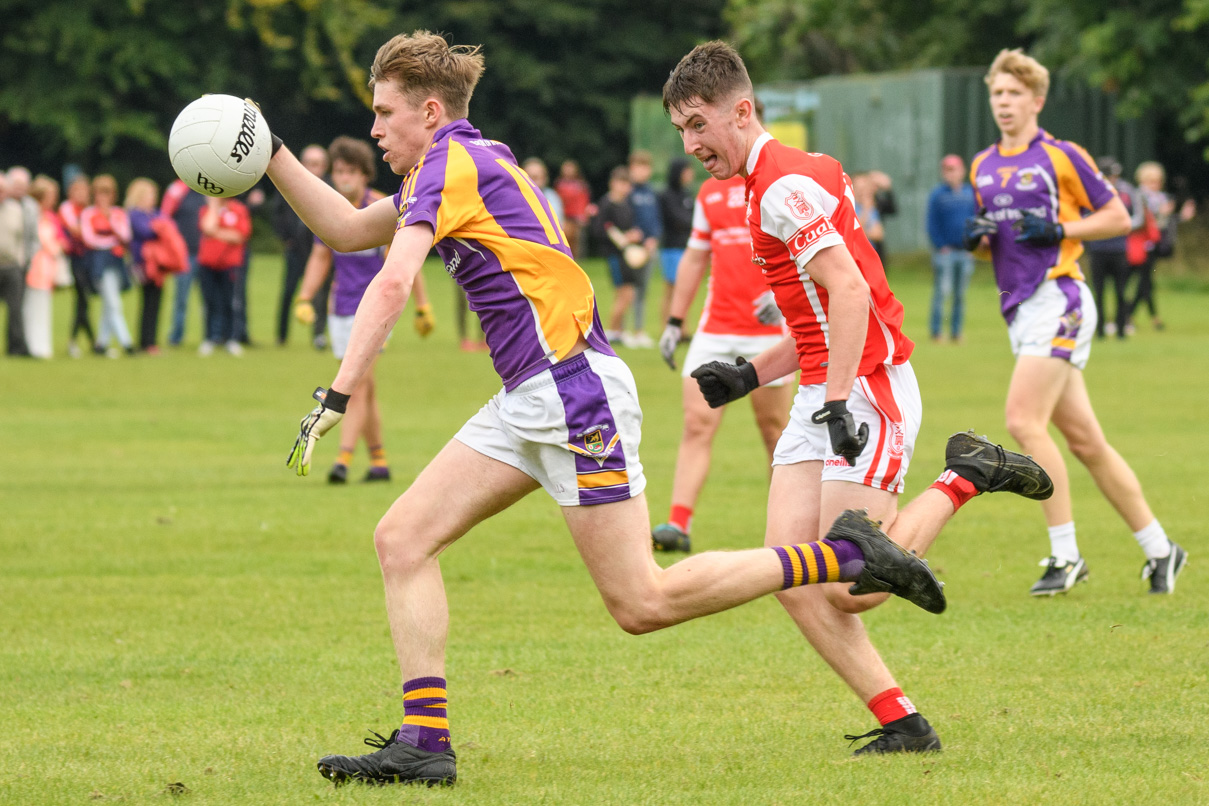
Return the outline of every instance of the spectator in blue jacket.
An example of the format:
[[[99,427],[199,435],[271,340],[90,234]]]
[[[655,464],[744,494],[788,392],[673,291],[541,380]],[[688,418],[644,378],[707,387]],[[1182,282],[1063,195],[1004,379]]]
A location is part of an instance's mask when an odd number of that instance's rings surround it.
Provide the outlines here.
[[[966,179],[964,159],[954,153],[942,158],[940,165],[942,180],[930,193],[927,206],[926,228],[933,247],[934,284],[929,325],[930,335],[933,341],[943,341],[944,306],[951,295],[950,334],[953,342],[960,342],[962,337],[965,292],[974,269],[973,256],[963,248],[963,230],[965,221],[977,214],[977,207],[973,189]]]

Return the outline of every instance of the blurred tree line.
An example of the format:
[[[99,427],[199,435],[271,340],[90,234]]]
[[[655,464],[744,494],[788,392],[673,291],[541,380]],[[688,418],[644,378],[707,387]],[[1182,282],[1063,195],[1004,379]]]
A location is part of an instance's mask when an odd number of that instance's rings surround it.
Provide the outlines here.
[[[638,92],[656,93],[678,59],[697,42],[721,35],[739,45],[757,81],[918,67],[987,64],[1000,47],[1024,46],[1057,73],[1072,75],[1119,94],[1125,115],[1151,108],[1160,118],[1160,156],[1175,170],[1205,176],[1201,149],[1209,139],[1209,80],[1204,42],[1209,31],[1209,0],[1146,0],[1109,4],[1099,0],[696,0],[216,0],[204,3],[140,0],[0,0],[0,164],[22,163],[51,172],[67,161],[128,176],[138,173],[170,179],[164,148],[171,123],[181,106],[207,91],[256,97],[274,129],[295,149],[345,133],[369,137],[367,69],[378,46],[396,32],[425,28],[447,34],[454,43],[483,43],[488,67],[471,106],[471,118],[488,136],[510,143],[520,159],[537,154],[552,164],[575,157],[600,188],[605,172],[627,154],[629,99]]]
[[[697,42],[723,35],[722,0],[696,0],[691,6],[670,0],[451,0],[423,2],[356,0],[224,0],[200,4],[167,0],[0,0],[0,166],[21,163],[54,173],[65,162],[79,162],[87,170],[109,170],[126,177],[141,173],[163,180],[172,178],[164,147],[173,120],[184,104],[209,91],[256,98],[273,128],[296,151],[311,142],[326,144],[339,133],[368,138],[371,122],[368,70],[378,47],[396,33],[423,28],[444,34],[454,43],[483,44],[488,67],[471,103],[471,120],[490,137],[510,143],[519,159],[538,154],[554,167],[565,158],[578,159],[599,188],[609,169],[627,157],[630,97],[639,92],[658,92],[671,67]]]

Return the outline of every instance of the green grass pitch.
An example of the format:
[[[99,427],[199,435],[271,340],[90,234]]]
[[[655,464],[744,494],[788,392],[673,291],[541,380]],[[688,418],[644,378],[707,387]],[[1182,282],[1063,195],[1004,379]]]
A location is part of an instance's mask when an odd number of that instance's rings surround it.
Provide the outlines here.
[[[451,283],[435,263],[425,269],[439,319],[437,333],[421,342],[404,316],[378,371],[394,483],[333,488],[324,483],[336,440],[320,442],[313,476],[300,480],[283,465],[314,386],[330,382],[336,361],[304,344],[297,324],[289,349],[270,346],[280,260],[260,256],[251,279],[255,348],[242,357],[198,358],[196,309],[186,349],[157,358],[0,362],[4,404],[0,449],[0,804],[167,803],[215,804],[386,803],[481,804],[1192,804],[1209,802],[1209,541],[1205,537],[1209,386],[1209,295],[1158,290],[1168,330],[1096,345],[1086,378],[1109,438],[1138,472],[1154,510],[1192,558],[1174,597],[1149,598],[1138,575],[1143,559],[1131,536],[1073,459],[1072,478],[1079,535],[1092,577],[1068,596],[1040,601],[1026,595],[1049,548],[1039,506],[1003,495],[976,500],[950,524],[930,556],[949,593],[950,610],[938,618],[895,600],[865,617],[872,636],[900,683],[942,735],[943,755],[852,760],[842,736],[876,727],[869,713],[812,652],[772,598],[652,635],[628,637],[608,617],[551,501],[540,492],[469,534],[442,557],[452,616],[448,661],[450,712],[461,780],[452,790],[334,788],[314,770],[320,754],[361,752],[369,728],[386,734],[401,721],[401,697],[371,537],[375,522],[410,479],[499,386],[486,355],[459,352],[452,322]],[[889,276],[907,311],[926,416],[907,489],[914,496],[936,478],[947,434],[970,426],[1004,440],[1002,405],[1012,363],[988,268],[981,263],[970,291],[967,341],[959,347],[925,340],[930,275],[901,261]],[[696,515],[694,541],[699,549],[751,547],[762,541],[767,472],[749,409],[740,403],[729,415],[717,440],[714,471]],[[680,426],[679,381],[652,350],[623,352],[636,373],[646,415],[642,449],[653,519],[665,517]],[[610,297],[600,262],[588,262],[606,309]],[[56,299],[60,356],[68,302]],[[368,460],[361,452],[351,474],[360,479]]]

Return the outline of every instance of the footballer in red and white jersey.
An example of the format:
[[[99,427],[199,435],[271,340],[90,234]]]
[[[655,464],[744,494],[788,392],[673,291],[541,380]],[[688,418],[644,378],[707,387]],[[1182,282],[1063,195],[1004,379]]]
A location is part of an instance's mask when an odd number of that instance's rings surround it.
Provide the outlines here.
[[[759,336],[784,336],[785,330],[782,324],[763,325],[756,316],[757,299],[768,290],[764,277],[752,260],[751,234],[746,217],[746,190],[742,177],[736,176],[726,180],[710,178],[703,183],[697,195],[688,247],[710,252],[711,264],[707,295],[698,325],[698,332],[720,335]]]
[[[902,333],[903,307],[890,290],[880,260],[862,230],[854,210],[851,183],[838,161],[824,154],[808,153],[781,144],[765,132],[755,141],[746,164],[747,215],[752,239],[752,259],[761,269],[795,339],[802,385],[826,382],[829,342],[828,291],[810,278],[809,262],[822,248],[843,244],[852,256],[870,290],[868,328],[857,376],[868,376],[882,364],[899,365],[909,360],[914,344]]]

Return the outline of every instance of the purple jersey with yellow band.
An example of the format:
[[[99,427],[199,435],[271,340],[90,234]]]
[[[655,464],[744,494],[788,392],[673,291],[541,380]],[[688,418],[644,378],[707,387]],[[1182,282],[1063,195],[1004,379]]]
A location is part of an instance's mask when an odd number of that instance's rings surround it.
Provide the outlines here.
[[[508,146],[485,138],[463,118],[439,129],[430,148],[404,179],[395,201],[399,213],[398,228],[422,221],[433,227],[435,247],[448,272],[465,292],[471,309],[478,313],[494,365],[507,390],[564,359],[582,336],[597,352],[615,355],[604,336],[590,280],[571,255],[566,238],[545,197],[518,166]]]
[[[1071,142],[1059,140],[1042,130],[1022,149],[1007,151],[996,144],[976,155],[971,163],[970,180],[985,216],[998,223],[998,233],[990,238],[993,265],[1004,317],[1011,323],[1017,307],[1032,295],[1044,280],[1062,277],[1084,279],[1077,261],[1083,251],[1082,241],[1068,238],[1053,246],[1044,247],[1016,242],[1012,225],[1028,213],[1058,224],[1078,220],[1087,212],[1099,209],[1116,197],[1116,191],[1099,171],[1085,149]]]

